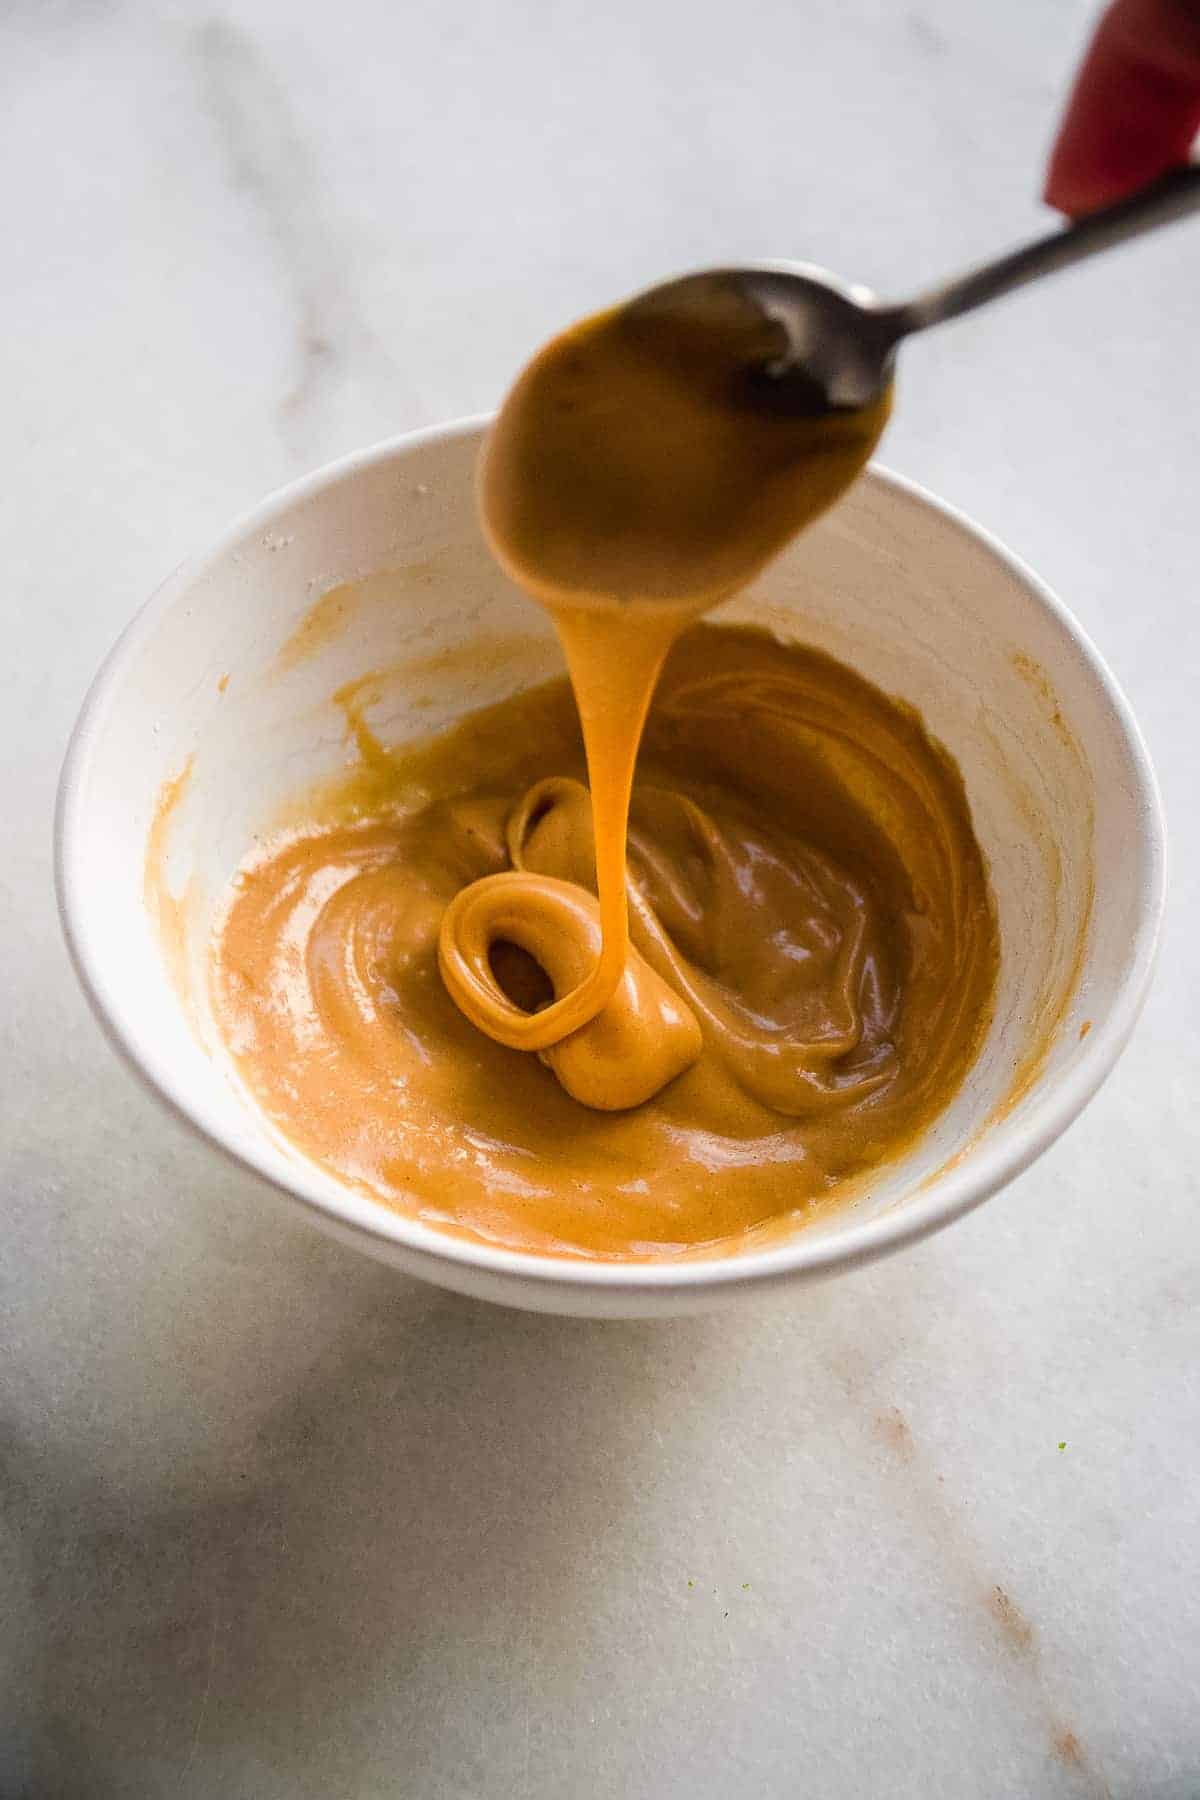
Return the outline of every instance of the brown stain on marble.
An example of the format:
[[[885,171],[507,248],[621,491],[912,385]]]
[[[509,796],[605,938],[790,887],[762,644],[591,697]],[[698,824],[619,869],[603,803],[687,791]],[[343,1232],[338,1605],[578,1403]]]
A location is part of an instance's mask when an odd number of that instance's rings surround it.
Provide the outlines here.
[[[217,683],[217,692],[222,695],[226,692],[230,679],[230,675],[227,671],[219,679]]]
[[[1075,1733],[1069,1729],[1062,1729],[1055,1738],[1053,1747],[1055,1755],[1064,1763],[1082,1769],[1086,1767],[1086,1758],[1081,1744]]]
[[[1052,1750],[1056,1760],[1085,1779],[1087,1784],[1086,1791],[1095,1796],[1095,1800],[1112,1800],[1112,1790],[1091,1764],[1084,1747],[1074,1730],[1065,1725],[1060,1725],[1053,1738]]]
[[[1079,1038],[1081,1042],[1091,1031],[1093,1022],[1089,1019],[1084,1021],[1081,1025],[1079,1031]]]
[[[910,1465],[916,1460],[916,1449],[911,1428],[905,1415],[896,1407],[892,1407],[877,1415],[876,1426],[885,1443],[902,1462]]]
[[[988,1601],[989,1610],[1002,1629],[1005,1639],[1013,1649],[1022,1654],[1028,1654],[1035,1649],[1036,1631],[1002,1586],[996,1585],[992,1589]]]
[[[894,1403],[872,1413],[870,1422],[877,1436],[906,1473],[916,1513],[942,1554],[947,1570],[956,1571],[962,1586],[978,1595],[983,1608],[1026,1677],[1043,1709],[1051,1756],[1086,1779],[1084,1791],[1098,1800],[1112,1800],[1109,1787],[1091,1764],[1079,1733],[1065,1721],[1050,1697],[1036,1628],[1004,1585],[981,1578],[984,1558],[967,1521],[945,1494],[944,1477],[934,1471],[915,1436],[907,1415]],[[846,1362],[839,1367],[852,1403],[862,1403],[868,1378]]]

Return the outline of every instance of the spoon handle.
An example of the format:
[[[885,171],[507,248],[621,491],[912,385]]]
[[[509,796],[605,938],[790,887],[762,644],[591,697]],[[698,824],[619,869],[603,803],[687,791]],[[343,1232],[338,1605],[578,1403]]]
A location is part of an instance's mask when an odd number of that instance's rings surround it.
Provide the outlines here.
[[[897,339],[964,314],[1017,288],[1182,217],[1200,207],[1200,162],[1175,169],[1138,193],[913,299],[896,308],[889,319]]]

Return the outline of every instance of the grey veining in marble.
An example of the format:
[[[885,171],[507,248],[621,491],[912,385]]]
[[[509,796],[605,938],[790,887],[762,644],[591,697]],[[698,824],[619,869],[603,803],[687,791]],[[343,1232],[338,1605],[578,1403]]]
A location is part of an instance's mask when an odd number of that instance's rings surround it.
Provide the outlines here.
[[[1184,228],[910,347],[886,459],[972,512],[1029,560],[1080,614],[1129,691],[1158,762],[1175,843],[1171,911],[1157,986],[1131,1050],[1102,1095],[1054,1152],[978,1215],[902,1258],[757,1313],[661,1326],[587,1325],[490,1311],[395,1278],[272,1209],[158,1112],[110,1057],[68,972],[52,909],[48,825],[64,738],[95,665],[131,612],[177,560],[274,485],[364,441],[493,404],[520,357],[561,322],[675,268],[762,255],[801,255],[900,293],[1037,228],[1039,169],[1088,12],[1064,1],[630,0],[309,7],[276,0],[10,0],[0,11],[0,558],[3,577],[0,1097],[0,1796],[27,1797],[613,1797],[852,1796],[1184,1800],[1200,1795],[1200,1227],[1200,890],[1196,790],[1200,228]]]

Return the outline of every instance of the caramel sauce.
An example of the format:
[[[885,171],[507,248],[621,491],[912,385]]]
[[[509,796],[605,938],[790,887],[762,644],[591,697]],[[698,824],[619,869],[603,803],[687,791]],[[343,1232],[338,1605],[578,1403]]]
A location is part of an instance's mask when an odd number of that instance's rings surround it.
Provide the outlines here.
[[[997,943],[983,865],[958,772],[910,711],[834,660],[752,629],[697,625],[669,653],[647,726],[631,812],[628,891],[634,957],[698,1023],[702,1053],[644,1105],[605,1112],[572,1096],[571,1084],[605,1069],[604,1049],[579,1034],[533,1056],[482,1034],[451,999],[439,974],[436,948],[446,911],[476,880],[510,872],[566,885],[594,923],[594,843],[578,714],[566,680],[528,690],[419,745],[407,746],[304,798],[303,818],[240,870],[219,935],[212,991],[216,1021],[251,1094],[293,1144],[348,1182],[431,1223],[513,1248],[605,1258],[646,1257],[735,1245],[764,1222],[808,1218],[854,1178],[911,1144],[958,1087],[989,1018]],[[536,1001],[536,974],[502,949],[496,960],[514,991]],[[581,968],[595,950],[596,936],[578,939]],[[636,1034],[645,1017],[632,1008],[624,1021]]]
[[[781,645],[765,633],[697,624],[853,481],[884,429],[891,395],[859,413],[814,413],[796,386],[773,379],[741,323],[718,317],[672,325],[619,310],[587,322],[548,346],[519,380],[488,439],[479,480],[483,526],[501,563],[554,618],[571,679],[510,698],[427,743],[389,752],[358,735],[372,797],[366,820],[352,780],[310,797],[306,821],[241,870],[219,935],[212,981],[216,1021],[251,1093],[291,1141],[347,1181],[443,1227],[521,1249],[605,1258],[660,1256],[735,1244],[770,1222],[806,1216],[847,1181],[908,1145],[947,1104],[973,1058],[990,1013],[998,958],[994,912],[958,771],[911,711],[817,650]]]

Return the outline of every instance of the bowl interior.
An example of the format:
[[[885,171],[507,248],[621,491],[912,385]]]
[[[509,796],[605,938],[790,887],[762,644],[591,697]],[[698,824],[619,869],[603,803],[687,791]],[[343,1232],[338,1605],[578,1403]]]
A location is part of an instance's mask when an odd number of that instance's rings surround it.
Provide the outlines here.
[[[133,624],[96,684],[67,765],[60,825],[60,887],[69,936],[98,1009],[136,1064],[202,1129],[272,1179],[380,1245],[471,1263],[478,1254],[345,1189],[282,1142],[247,1101],[214,1044],[204,996],[208,934],[226,882],[250,846],[305,784],[345,768],[359,753],[334,694],[351,682],[373,732],[388,745],[421,735],[562,670],[550,625],[496,569],[478,535],[472,497],[478,426],[407,439],[324,472],[269,502],[207,558],[180,571]],[[782,638],[820,645],[917,709],[960,764],[999,906],[1002,960],[996,1013],[979,1060],[952,1106],[921,1143],[784,1249],[793,1269],[863,1245],[862,1227],[898,1211],[932,1224],[988,1191],[1053,1136],[1101,1078],[1132,1021],[1150,960],[1161,886],[1161,838],[1151,775],[1123,702],[1075,626],[1029,575],[970,527],[895,479],[872,472],[723,616],[765,624]],[[160,878],[146,886],[148,840]]]

